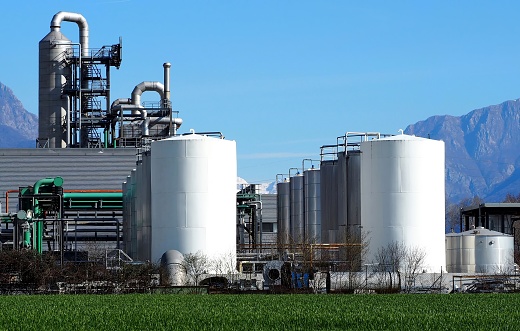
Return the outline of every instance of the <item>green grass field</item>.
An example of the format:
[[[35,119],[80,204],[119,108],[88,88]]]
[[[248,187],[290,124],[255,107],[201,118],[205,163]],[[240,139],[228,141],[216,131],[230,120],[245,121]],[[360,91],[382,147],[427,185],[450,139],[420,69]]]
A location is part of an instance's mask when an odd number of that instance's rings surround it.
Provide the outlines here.
[[[94,295],[4,296],[0,298],[0,330],[202,330],[411,330],[520,330],[520,294],[473,294],[439,295],[433,294],[411,295],[222,295],[159,295],[133,294],[129,295]]]

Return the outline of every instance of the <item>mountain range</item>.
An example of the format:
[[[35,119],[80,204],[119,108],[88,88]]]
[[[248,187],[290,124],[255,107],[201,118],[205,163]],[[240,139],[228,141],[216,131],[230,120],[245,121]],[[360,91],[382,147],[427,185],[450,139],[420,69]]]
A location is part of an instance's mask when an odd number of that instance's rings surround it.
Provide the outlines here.
[[[520,192],[520,149],[517,144],[520,140],[520,100],[517,99],[474,110],[463,116],[453,116],[447,115],[435,116],[408,126],[404,133],[444,141],[446,150],[446,197],[449,202],[457,202],[463,199],[478,196],[486,202],[501,202],[508,193],[516,195]],[[0,82],[0,148],[33,148],[38,134],[38,117],[26,110],[10,88]],[[261,193],[276,193],[276,184],[272,183],[260,183]],[[243,179],[238,178],[238,184],[246,183]]]
[[[446,154],[446,196],[449,201],[456,202],[462,199],[478,196],[487,202],[501,202],[508,193],[517,195],[520,190],[520,149],[518,144],[520,140],[520,99],[503,102],[503,103],[474,110],[465,115],[457,117],[448,115],[435,116],[408,126],[405,133],[444,141]]]
[[[38,133],[38,117],[24,109],[23,105],[16,97],[11,89],[0,82],[0,148],[32,148],[36,146],[36,140]]]

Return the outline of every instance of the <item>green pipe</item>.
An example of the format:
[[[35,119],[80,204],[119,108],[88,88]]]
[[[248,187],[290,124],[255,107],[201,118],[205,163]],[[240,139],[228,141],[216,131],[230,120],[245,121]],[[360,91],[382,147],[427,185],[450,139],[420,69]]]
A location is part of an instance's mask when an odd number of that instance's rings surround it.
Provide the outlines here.
[[[59,187],[63,186],[63,178],[58,176],[59,177],[50,177],[41,179],[36,182],[33,187],[34,194],[39,194],[39,190],[41,186],[46,186],[53,185]]]
[[[59,177],[50,177],[41,179],[36,182],[33,187],[33,194],[39,194],[40,187],[45,186],[49,186],[53,185],[59,187],[63,186],[63,178],[58,176]],[[34,247],[41,255],[42,251],[43,231],[43,226],[42,221],[35,221],[34,228]],[[34,209],[36,218],[41,218],[41,212],[36,199]]]
[[[97,200],[104,199],[122,199],[124,193],[120,192],[70,192],[68,193],[64,193],[63,196],[64,199],[83,199],[85,198]]]
[[[25,247],[29,247],[29,246],[31,242],[31,233],[29,229],[27,229],[26,231],[25,229],[23,236],[24,234],[24,238],[23,245]]]

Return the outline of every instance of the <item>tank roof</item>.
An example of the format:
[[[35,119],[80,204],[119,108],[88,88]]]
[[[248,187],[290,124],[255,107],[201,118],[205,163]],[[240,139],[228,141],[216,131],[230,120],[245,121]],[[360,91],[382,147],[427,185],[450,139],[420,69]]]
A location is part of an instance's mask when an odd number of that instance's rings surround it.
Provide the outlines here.
[[[458,233],[450,233],[446,234],[447,237],[460,236],[505,236],[509,237],[512,235],[502,233],[497,231],[486,229],[482,227],[477,227],[477,228],[462,232]]]
[[[414,135],[399,134],[399,135],[390,136],[381,138],[376,140],[377,141],[390,141],[409,140],[433,140],[431,139],[420,137],[418,137]]]

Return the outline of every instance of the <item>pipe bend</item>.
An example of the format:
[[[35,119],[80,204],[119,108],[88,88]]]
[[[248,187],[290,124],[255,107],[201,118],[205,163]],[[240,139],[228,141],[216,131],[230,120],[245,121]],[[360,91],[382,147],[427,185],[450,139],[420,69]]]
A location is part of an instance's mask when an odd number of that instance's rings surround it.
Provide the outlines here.
[[[132,92],[132,97],[131,95],[132,103],[136,106],[140,106],[141,104],[141,96],[143,92],[148,91],[154,91],[158,92],[162,100],[163,98],[164,100],[164,85],[159,82],[155,82],[145,81],[135,86],[134,90]]]
[[[60,31],[62,21],[66,21],[73,22],[77,24],[79,28],[79,32],[82,56],[88,56],[89,50],[89,29],[87,21],[81,14],[69,12],[60,11],[54,15],[51,21],[50,25],[51,31]]]

